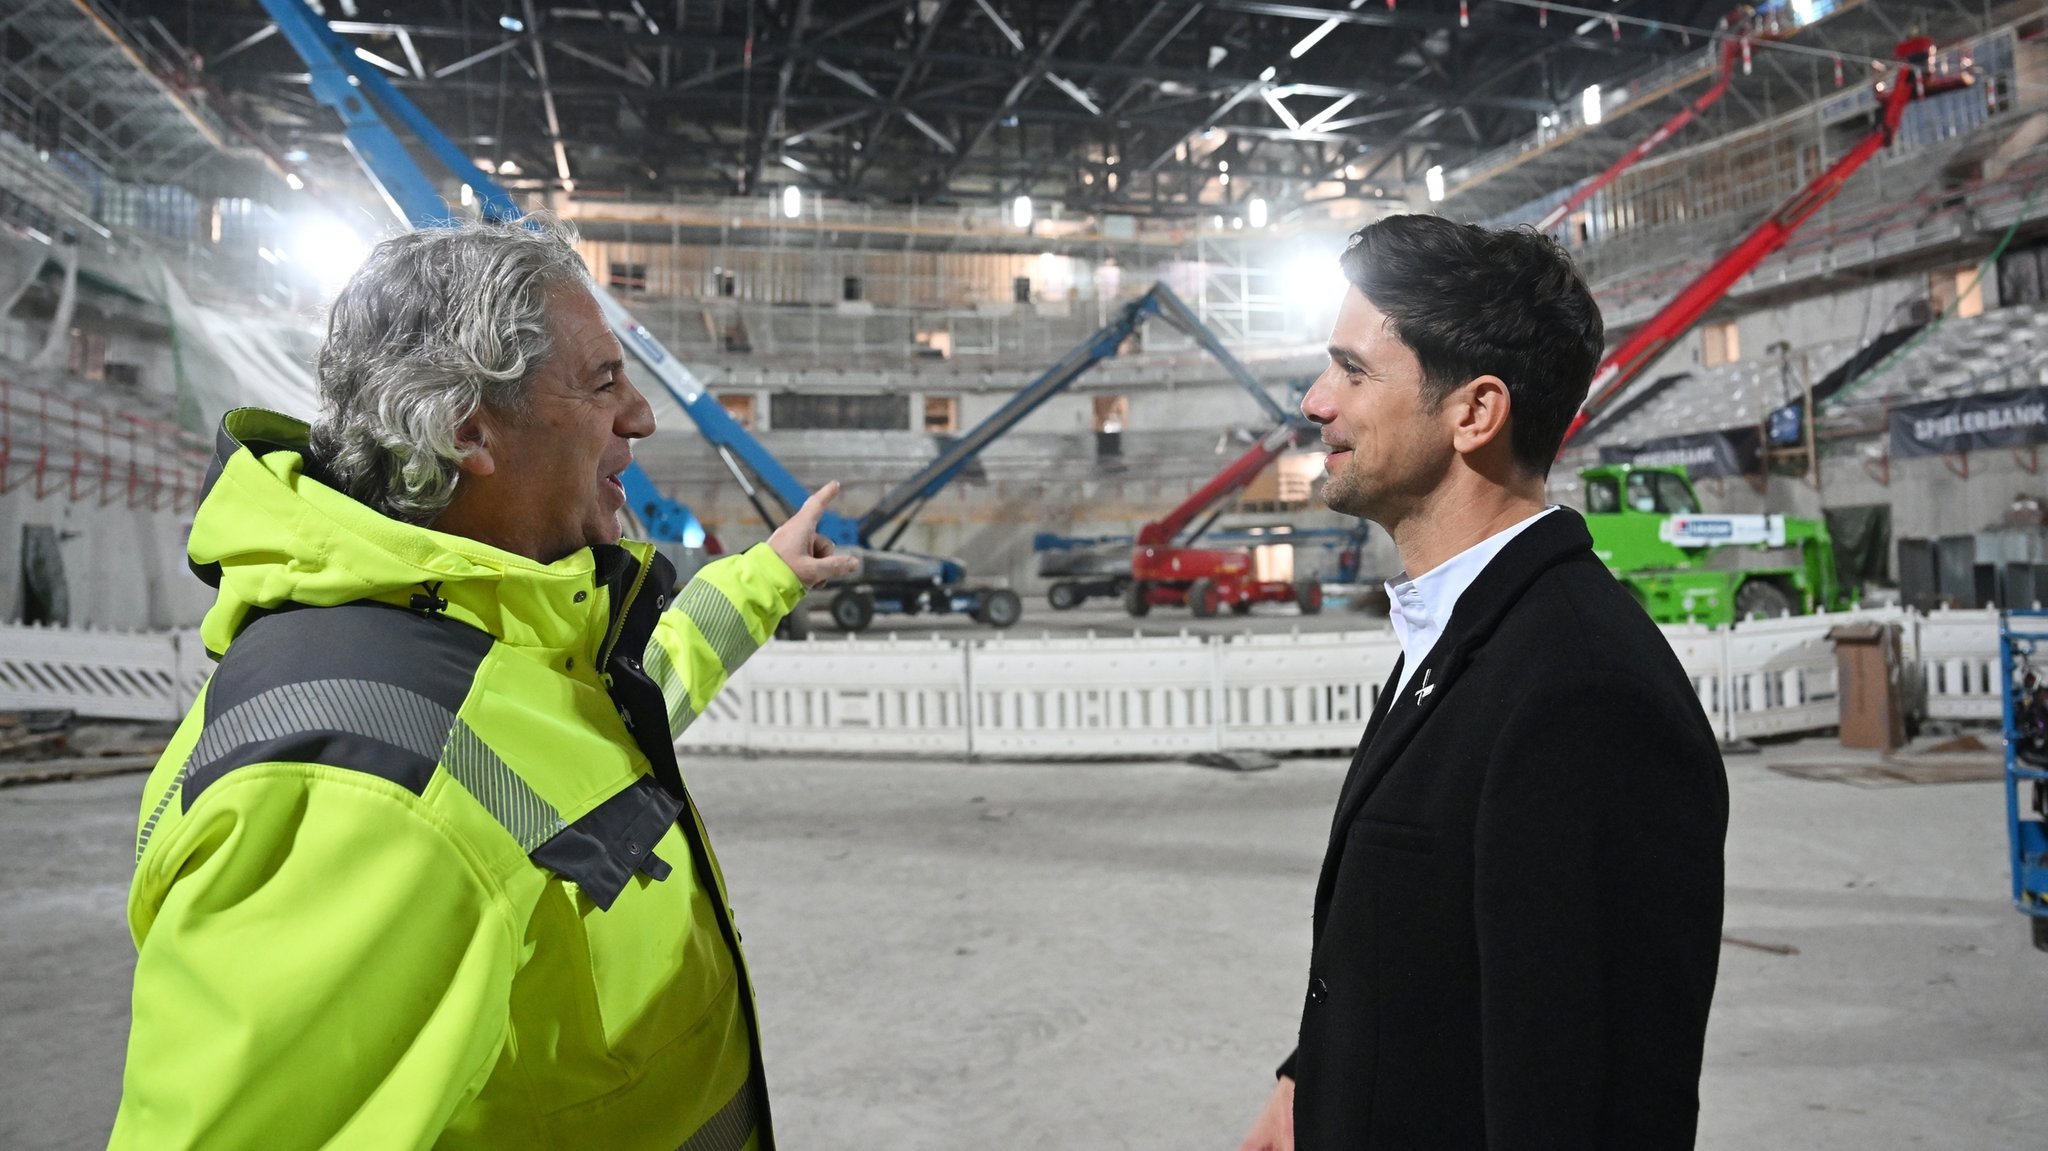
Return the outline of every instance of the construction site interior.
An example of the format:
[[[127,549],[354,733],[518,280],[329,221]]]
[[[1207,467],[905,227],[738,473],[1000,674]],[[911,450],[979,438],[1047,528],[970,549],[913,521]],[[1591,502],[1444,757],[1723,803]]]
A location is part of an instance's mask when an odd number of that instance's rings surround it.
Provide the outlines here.
[[[814,593],[680,742],[747,922],[782,1141],[810,1147],[1236,1146],[1289,1046],[1330,802],[1396,653],[1385,586],[1402,564],[1385,532],[1322,503],[1323,445],[1299,412],[1348,286],[1337,261],[1353,231],[1396,213],[1547,232],[1572,255],[1605,317],[1608,353],[1549,480],[1550,500],[1585,514],[1600,555],[1670,637],[1724,746],[1732,796],[1727,931],[1701,1103],[1701,1148],[2048,1147],[2048,899],[2040,783],[2005,745],[2030,643],[2009,626],[2048,594],[2048,3],[1962,0],[1779,0],[1733,10],[1690,0],[884,0],[617,0],[374,6],[361,0],[11,0],[0,7],[0,1149],[104,1146],[119,1100],[134,951],[124,915],[142,777],[211,668],[195,631],[214,598],[185,555],[223,415],[251,405],[312,419],[326,306],[380,239],[440,221],[549,211],[567,223],[659,426],[624,479],[632,526],[686,572],[760,542],[827,480],[844,486],[823,528],[862,568]],[[1879,647],[1888,688],[1872,714],[1848,686]]]

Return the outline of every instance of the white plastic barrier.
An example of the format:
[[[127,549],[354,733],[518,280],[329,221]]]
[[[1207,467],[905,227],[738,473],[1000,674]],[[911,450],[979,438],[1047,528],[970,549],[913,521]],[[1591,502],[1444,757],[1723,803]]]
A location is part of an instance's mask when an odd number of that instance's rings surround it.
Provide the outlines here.
[[[1833,627],[1854,622],[1904,622],[1904,614],[1894,611],[1849,613],[1750,621],[1718,633],[1726,652],[1724,737],[1731,739],[1756,738],[1827,727],[1837,723],[1839,715],[1839,678],[1833,645],[1826,636]]]
[[[1896,623],[1903,625],[1904,656],[1910,673],[1914,617],[1896,608],[1746,622],[1726,629],[1695,625],[1670,625],[1662,629],[1691,680],[1703,710],[1724,742],[1834,727],[1839,718],[1839,674],[1833,645],[1826,636],[1836,626],[1861,622]]]
[[[1399,650],[1391,631],[1144,637],[1116,634],[1030,638],[986,632],[971,639],[872,637],[772,644],[753,658],[678,741],[685,748],[753,751],[1038,758],[1179,755],[1230,748],[1339,752],[1353,748]],[[1863,621],[1901,623],[1907,680],[1933,718],[1995,720],[1999,713],[1995,611],[1937,612],[1924,617],[1888,609],[1745,623],[1725,630],[1684,624],[1663,629],[1717,733],[1726,740],[1820,730],[1838,723],[1837,661],[1826,633],[1840,624]],[[67,709],[88,716],[175,720],[190,705],[211,666],[193,632],[124,634],[0,626],[0,709]]]
[[[1399,654],[1399,644],[1389,630],[1301,635],[1273,634],[1243,636],[1228,644],[1214,644],[1223,699],[1223,740],[1226,747],[1292,751],[1354,748]]]
[[[116,632],[0,624],[0,710],[64,710],[86,717],[179,720],[192,702],[211,669],[195,632]]]
[[[1218,749],[1222,717],[1217,698],[1219,684],[1213,645],[1195,637],[1079,637],[1001,638],[980,645],[964,645],[975,727],[973,749],[978,754],[1015,758],[1130,754],[1132,748],[1145,747],[1160,755]]]
[[[931,755],[963,755],[971,753],[964,705],[961,644],[941,640],[889,638],[880,640],[773,643],[754,655],[680,738],[679,745],[770,751],[858,751]]]
[[[1998,721],[2001,715],[2001,683],[1997,652],[1998,613],[1993,609],[1957,611],[1937,610],[1918,620],[1913,666],[1917,666],[1927,716],[1932,718]]]
[[[1725,686],[1728,676],[1727,650],[1723,633],[1706,625],[1669,625],[1662,629],[1692,684],[1703,711],[1713,721],[1716,733],[1725,738]]]
[[[756,655],[678,742],[685,748],[972,755],[1012,758],[1093,757],[1190,753],[1227,747],[1278,750],[1343,750],[1354,746],[1399,648],[1389,631],[1202,637],[1083,636],[1026,638],[1000,636],[968,643],[939,640],[821,640],[773,645]]]
[[[880,680],[830,679],[833,653],[912,644],[827,640],[771,648],[743,671],[720,703],[720,722],[691,729],[682,743],[707,748],[842,750],[870,753],[949,752],[1008,758],[1183,754],[1237,747],[1282,751],[1341,751],[1353,747],[1400,650],[1390,631],[1190,637],[1081,636],[1022,639],[999,635],[963,643],[932,640],[919,644],[921,689],[938,701],[926,710],[948,717],[944,731],[891,730],[868,719],[880,708],[859,708],[850,723],[836,719],[830,700],[877,693],[870,683],[902,683],[893,664],[871,668]],[[1826,729],[1839,721],[1839,675],[1830,630],[1860,621],[1901,624],[1909,684],[1923,678],[1913,661],[1923,620],[1895,608],[1750,622],[1726,629],[1677,624],[1663,629],[1717,735],[1728,741]],[[1954,718],[1996,718],[1994,613],[1938,613],[1933,636],[1945,665],[1928,669],[1945,687],[1931,698],[1930,715]],[[782,694],[751,688],[754,683],[796,684],[812,707],[741,715]],[[954,729],[952,699],[972,699],[967,728]]]

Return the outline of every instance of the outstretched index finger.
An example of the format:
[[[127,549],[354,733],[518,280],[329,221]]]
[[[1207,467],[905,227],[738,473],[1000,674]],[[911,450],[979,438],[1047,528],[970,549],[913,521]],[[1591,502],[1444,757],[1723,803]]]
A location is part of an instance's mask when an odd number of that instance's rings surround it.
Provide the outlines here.
[[[791,518],[791,522],[798,524],[806,532],[814,531],[824,511],[836,498],[841,488],[839,481],[835,480],[827,483],[809,496],[804,503]]]

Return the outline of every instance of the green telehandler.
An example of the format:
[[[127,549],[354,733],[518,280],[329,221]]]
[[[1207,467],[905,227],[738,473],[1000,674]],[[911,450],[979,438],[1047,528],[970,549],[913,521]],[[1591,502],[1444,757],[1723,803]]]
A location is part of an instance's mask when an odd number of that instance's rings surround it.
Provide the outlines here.
[[[1657,623],[1727,624],[1739,619],[1843,610],[1855,606],[1853,594],[1839,583],[1831,539],[1823,521],[1764,514],[1705,514],[1684,468],[1673,466],[1600,465],[1579,472],[1585,486],[1586,520],[1598,558],[1632,591]]]

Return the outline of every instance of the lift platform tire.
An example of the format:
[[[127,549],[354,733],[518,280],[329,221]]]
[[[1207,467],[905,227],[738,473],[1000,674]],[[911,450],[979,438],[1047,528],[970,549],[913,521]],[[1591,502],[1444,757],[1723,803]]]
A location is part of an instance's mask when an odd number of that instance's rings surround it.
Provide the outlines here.
[[[1302,580],[1294,583],[1294,599],[1302,615],[1318,615],[1323,608],[1323,596],[1321,582],[1313,580]]]
[[[1752,579],[1741,586],[1735,595],[1734,612],[1736,620],[1781,618],[1794,614],[1794,600],[1782,588],[1764,579]]]
[[[1060,582],[1052,585],[1048,591],[1047,597],[1049,605],[1055,610],[1064,611],[1079,607],[1086,599],[1072,583]]]
[[[1218,608],[1216,583],[1213,579],[1203,578],[1192,581],[1187,592],[1187,603],[1193,616],[1197,618],[1213,618],[1217,613]]]
[[[1126,613],[1133,618],[1142,618],[1149,614],[1151,606],[1148,596],[1148,587],[1144,582],[1133,580],[1123,591],[1122,600]]]
[[[2048,953],[2048,917],[2030,915],[2031,935],[2033,946],[2038,950]]]
[[[873,599],[866,594],[848,588],[835,595],[829,607],[834,622],[843,632],[858,632],[864,630],[871,623],[875,609]]]
[[[776,638],[788,640],[801,641],[810,637],[812,630],[809,609],[805,604],[801,603],[777,625],[774,633]]]
[[[999,629],[1011,627],[1021,619],[1021,601],[1015,592],[1005,589],[998,589],[991,592],[973,615],[978,621]]]

